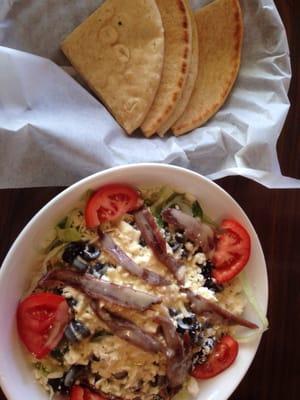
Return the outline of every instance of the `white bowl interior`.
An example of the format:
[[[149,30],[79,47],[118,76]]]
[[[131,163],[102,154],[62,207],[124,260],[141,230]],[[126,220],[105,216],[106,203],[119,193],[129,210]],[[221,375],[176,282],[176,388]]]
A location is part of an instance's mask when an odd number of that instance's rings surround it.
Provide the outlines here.
[[[268,292],[267,275],[264,257],[258,238],[248,218],[235,201],[217,185],[193,172],[173,166],[154,164],[140,164],[114,168],[91,176],[75,184],[60,194],[47,204],[26,226],[16,240],[3,263],[0,274],[0,383],[9,400],[18,400],[22,398],[34,400],[45,400],[49,397],[34,380],[32,370],[24,355],[24,351],[17,337],[15,318],[16,310],[19,299],[27,288],[32,278],[33,269],[36,265],[38,245],[49,230],[69,211],[88,189],[94,189],[106,183],[119,182],[135,185],[169,185],[182,192],[188,192],[196,196],[200,201],[206,213],[217,220],[227,217],[236,219],[244,225],[250,234],[252,242],[252,252],[247,268],[247,274],[251,282],[254,293],[264,312],[267,308]],[[256,352],[260,337],[250,343],[241,345],[237,361],[227,370],[215,378],[201,382],[201,389],[196,400],[223,400],[228,398],[245,374]],[[246,309],[246,316],[255,321],[256,317],[251,309]]]

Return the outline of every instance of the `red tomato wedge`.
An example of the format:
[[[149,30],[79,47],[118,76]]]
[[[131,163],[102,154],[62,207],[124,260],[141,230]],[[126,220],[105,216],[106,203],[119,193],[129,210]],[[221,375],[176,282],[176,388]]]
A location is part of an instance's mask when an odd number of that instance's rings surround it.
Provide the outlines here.
[[[93,392],[86,388],[84,388],[80,386],[73,386],[71,390],[70,399],[71,400],[105,400],[105,398],[100,395]]]
[[[142,204],[142,202],[137,191],[133,188],[127,185],[119,184],[109,184],[111,185],[106,185],[97,190],[90,198],[87,203],[85,210],[85,220],[88,228],[95,228],[101,223],[114,220],[120,217],[126,213],[135,209]]]
[[[206,379],[211,378],[217,375],[229,367],[235,360],[237,356],[239,347],[238,342],[234,340],[231,336],[227,335],[222,337],[218,343],[215,346],[212,352],[209,356],[205,363],[196,366],[192,371],[191,375],[197,379]]]
[[[213,270],[213,276],[217,281],[219,283],[227,282],[237,275],[245,266],[249,260],[251,245],[250,237],[247,231],[237,222],[233,220],[224,220],[221,225],[220,229],[221,233],[217,235],[216,249],[212,260],[215,267]]]
[[[28,350],[35,355],[36,358],[40,359],[46,356],[49,352],[55,348],[61,339],[64,333],[64,330],[69,321],[69,307],[64,297],[50,293],[39,293],[30,295],[19,304],[17,312],[17,325],[20,338]]]
[[[104,397],[98,394],[92,392],[87,389],[85,389],[85,393],[84,400],[107,400]]]
[[[84,393],[85,389],[79,386],[73,386],[71,390],[70,396],[70,400],[84,400]]]

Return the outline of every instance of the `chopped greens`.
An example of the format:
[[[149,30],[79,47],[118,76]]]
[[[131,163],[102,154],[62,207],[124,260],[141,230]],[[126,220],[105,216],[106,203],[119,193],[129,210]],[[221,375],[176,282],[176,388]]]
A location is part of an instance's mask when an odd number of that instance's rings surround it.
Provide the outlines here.
[[[58,223],[56,227],[61,228],[59,229],[64,229],[66,227],[66,223],[67,223],[68,218],[67,216],[65,217]]]
[[[63,362],[64,358],[64,356],[68,351],[69,349],[67,341],[63,340],[62,343],[60,343],[58,347],[57,347],[51,351],[51,356],[57,360],[57,361],[62,362]]]
[[[85,192],[84,192],[80,199],[80,200],[84,202],[84,204],[87,202],[94,192],[94,191],[95,190],[89,189]]]
[[[243,271],[239,274],[239,278],[243,288],[243,290],[247,298],[249,303],[250,303],[257,315],[262,325],[261,327],[264,332],[268,329],[269,325],[268,319],[267,319],[262,310],[260,305],[257,301],[254,294],[251,286],[247,277],[247,275],[245,271]]]
[[[202,222],[203,222],[216,228],[218,228],[219,224],[213,220],[207,215],[204,212],[203,215]]]
[[[147,201],[147,205],[151,207],[151,211],[156,218],[159,226],[163,227],[164,225],[162,220],[160,216],[162,211],[166,208],[171,208],[177,206],[179,207],[181,211],[185,213],[201,219],[203,222],[213,226],[217,226],[217,224],[209,217],[204,213],[202,208],[200,204],[197,200],[192,200],[185,195],[186,194],[176,192],[168,186],[164,186],[159,190],[157,198],[154,203],[148,202]]]
[[[57,238],[55,238],[44,251],[45,254],[47,254],[62,244],[62,241]]]
[[[67,242],[78,241],[81,239],[81,235],[79,231],[74,228],[66,228],[62,229],[57,226],[56,228],[57,238],[62,242]]]
[[[86,228],[84,218],[83,212],[80,208],[75,208],[65,217],[59,221],[55,227],[53,237],[49,245],[45,248],[44,253],[47,254],[57,248],[70,242],[82,240],[90,240],[94,238],[96,234]]]
[[[166,186],[164,186],[160,189],[157,201],[153,204],[152,203],[151,209],[152,213],[156,216],[158,216],[167,203],[171,201],[177,194],[177,193],[173,191],[170,187]]]
[[[244,334],[235,334],[234,336],[237,341],[241,343],[248,343],[256,339],[264,332],[268,329],[269,323],[267,318],[262,310],[260,305],[254,295],[253,291],[246,274],[243,270],[239,275],[239,279],[243,288],[243,290],[248,301],[257,315],[262,325],[258,329],[253,332],[248,333]]]
[[[203,211],[198,201],[197,200],[192,203],[192,211],[193,217],[199,217],[202,221],[203,217]]]
[[[33,363],[34,368],[38,370],[43,374],[41,375],[48,376],[51,371],[50,371],[40,362],[35,362],[37,363]]]

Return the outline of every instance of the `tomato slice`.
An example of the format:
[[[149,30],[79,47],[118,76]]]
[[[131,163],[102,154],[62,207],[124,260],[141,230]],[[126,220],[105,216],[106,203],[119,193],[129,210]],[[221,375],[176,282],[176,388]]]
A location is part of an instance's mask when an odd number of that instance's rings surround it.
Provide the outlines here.
[[[229,281],[243,269],[249,260],[251,245],[250,236],[243,226],[241,226],[236,220],[224,220],[221,225],[221,233],[217,237],[216,249],[212,260],[215,267],[213,270],[213,276],[217,281],[219,283],[223,283]]]
[[[218,343],[215,346],[212,352],[209,356],[205,363],[196,366],[192,371],[191,375],[197,379],[206,379],[211,378],[217,375],[229,367],[235,360],[237,356],[239,347],[238,342],[234,340],[231,336],[227,335],[222,337]]]
[[[72,387],[70,396],[70,400],[105,400],[105,398],[100,395],[93,392],[86,388],[84,388],[82,387],[77,385]]]
[[[30,295],[19,304],[17,312],[17,325],[20,338],[28,350],[35,355],[36,358],[40,359],[46,356],[51,350],[55,348],[63,336],[64,330],[69,320],[69,307],[64,297],[50,293],[39,293]]]
[[[70,400],[84,400],[84,395],[85,389],[79,386],[73,386],[71,390],[70,396]]]
[[[105,398],[98,394],[92,392],[87,389],[85,389],[85,393],[84,400],[106,400]]]
[[[85,210],[85,219],[87,227],[92,228],[96,227],[101,223],[114,220],[118,218],[126,213],[135,209],[141,204],[141,200],[137,191],[133,188],[127,185],[119,184],[111,184],[102,187],[95,192],[88,201]]]

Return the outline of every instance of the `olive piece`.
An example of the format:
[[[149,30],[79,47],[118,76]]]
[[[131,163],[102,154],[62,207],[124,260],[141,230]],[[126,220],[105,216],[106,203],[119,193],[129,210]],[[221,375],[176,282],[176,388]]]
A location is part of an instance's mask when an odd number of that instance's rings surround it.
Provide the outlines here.
[[[62,257],[63,261],[73,266],[81,272],[85,272],[88,267],[88,262],[92,261],[98,258],[100,254],[100,250],[95,246],[87,243],[83,241],[79,241],[75,242],[70,242],[66,247],[63,253]]]
[[[184,243],[185,242],[185,238],[183,234],[179,232],[176,232],[175,234],[175,238],[176,242],[180,243]]]
[[[69,298],[66,299],[66,300],[69,306],[70,307],[72,308],[76,306],[78,302],[77,301],[75,298],[71,297]]]
[[[88,272],[97,278],[99,278],[105,274],[109,266],[108,264],[98,262],[91,266],[90,267]]]
[[[202,342],[202,336],[203,328],[201,324],[198,321],[195,315],[196,314],[189,314],[191,315],[182,318],[178,318],[177,321],[177,332],[182,335],[184,335],[186,331],[189,335],[191,339],[194,344],[198,344]]]
[[[194,330],[199,328],[199,323],[194,313],[189,315],[182,318],[178,318],[177,321],[177,330],[179,333],[183,333],[186,331]]]
[[[91,334],[89,329],[81,322],[76,320],[72,320],[66,328],[64,333],[69,342],[73,343],[78,342],[85,338],[87,338]]]
[[[63,261],[67,263],[72,265],[75,258],[83,253],[85,247],[85,243],[81,241],[76,241],[78,242],[71,242],[66,246],[62,255],[62,257]]]
[[[76,380],[79,376],[82,376],[86,369],[86,367],[81,365],[73,365],[65,375],[64,378],[64,386],[68,388],[72,387]]]
[[[171,317],[175,317],[178,313],[178,311],[174,308],[168,308],[169,313]]]
[[[205,281],[204,286],[213,291],[217,293],[217,292],[221,292],[223,290],[223,286],[219,284],[217,284],[214,278],[207,278]]]
[[[212,269],[214,268],[214,264],[209,260],[207,260],[205,264],[200,266],[201,270],[201,273],[205,279],[204,285],[203,286],[215,292],[219,292],[223,290],[223,286],[219,284],[217,284],[215,280],[212,276]]]
[[[140,246],[145,247],[146,247],[146,243],[143,237],[140,237],[139,242]]]
[[[61,340],[59,344],[56,348],[51,351],[51,356],[61,363],[63,363],[64,357],[64,355],[68,352],[69,348],[68,342],[64,339],[62,340]]]
[[[66,387],[64,383],[64,377],[60,377],[62,378],[58,378],[48,379],[48,380],[47,384],[52,387],[53,391],[56,393],[58,392],[64,395],[68,395],[69,393],[69,387]]]
[[[216,343],[216,338],[214,337],[208,337],[204,339],[201,344],[201,350],[195,354],[194,353],[193,360],[193,365],[199,364],[203,364],[207,359],[209,355],[213,349]]]
[[[181,249],[181,244],[172,240],[169,243],[170,246],[173,252],[176,252],[180,247]]]
[[[87,261],[92,261],[96,259],[100,256],[100,250],[96,246],[89,244],[87,244],[84,249],[81,255],[84,260]]]
[[[76,268],[79,272],[86,272],[87,268],[88,270],[88,264],[80,257],[82,256],[77,256],[73,261],[72,266]]]

